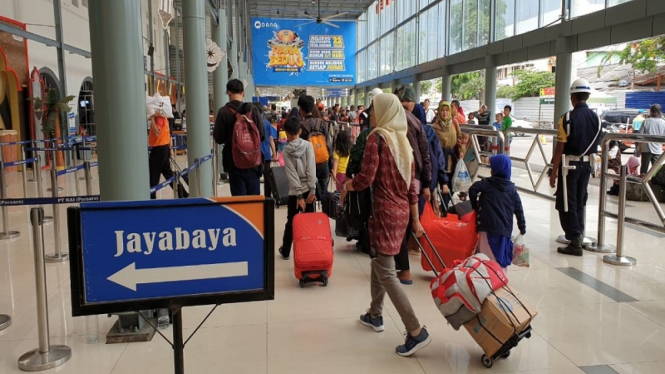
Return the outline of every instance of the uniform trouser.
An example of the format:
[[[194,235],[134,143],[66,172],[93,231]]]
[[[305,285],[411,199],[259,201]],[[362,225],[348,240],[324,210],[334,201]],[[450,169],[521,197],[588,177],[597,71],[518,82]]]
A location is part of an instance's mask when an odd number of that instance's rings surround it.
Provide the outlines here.
[[[330,171],[327,161],[326,163],[318,164],[316,166],[317,188],[316,194],[319,201],[323,201],[324,197],[328,195],[328,184],[330,176]]]
[[[420,323],[415,314],[406,294],[403,289],[396,275],[395,260],[393,256],[387,256],[379,253],[376,258],[371,260],[371,295],[372,299],[369,312],[371,316],[375,318],[383,314],[382,313],[386,292],[401,318],[408,333],[416,330],[420,327]]]
[[[174,174],[171,168],[170,159],[170,145],[152,147],[149,157],[149,172],[150,186],[153,187],[159,184],[160,176],[163,176],[167,180],[171,178]],[[151,194],[151,199],[156,199],[156,194]],[[178,185],[180,190],[182,186]]]
[[[583,235],[585,227],[585,216],[584,212],[588,196],[587,190],[592,170],[592,168],[589,162],[570,162],[570,165],[577,168],[573,170],[569,170],[565,182],[567,187],[568,203],[568,212],[564,212],[563,182],[564,184],[563,174],[562,170],[559,170],[556,194],[556,208],[559,212],[559,217],[561,226],[564,231],[567,240],[574,240],[579,238]]]

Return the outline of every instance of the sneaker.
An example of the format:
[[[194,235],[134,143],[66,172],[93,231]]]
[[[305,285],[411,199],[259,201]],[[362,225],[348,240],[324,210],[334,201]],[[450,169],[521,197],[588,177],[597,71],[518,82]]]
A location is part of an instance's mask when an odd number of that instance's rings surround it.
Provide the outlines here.
[[[420,334],[416,337],[414,337],[409,333],[406,334],[405,344],[396,347],[396,353],[401,356],[406,357],[411,355],[415,353],[419,350],[427,346],[431,341],[431,339],[425,327],[423,327]]]
[[[283,251],[283,247],[280,247],[278,250],[279,253],[281,258],[284,260],[288,260],[290,257],[288,255],[284,255]]]
[[[380,332],[384,331],[383,318],[382,316],[378,316],[377,318],[372,318],[370,313],[368,312],[365,314],[360,316],[360,323],[365,326],[370,327],[376,332]]]

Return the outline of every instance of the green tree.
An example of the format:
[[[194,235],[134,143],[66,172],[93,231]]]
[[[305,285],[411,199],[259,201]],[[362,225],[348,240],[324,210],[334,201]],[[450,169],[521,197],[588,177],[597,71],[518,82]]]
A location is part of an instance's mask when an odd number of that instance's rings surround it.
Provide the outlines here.
[[[424,81],[420,82],[420,86],[421,92],[425,94],[429,92],[431,89],[433,85],[432,81],[430,80],[426,80],[428,81]]]
[[[631,84],[634,84],[634,80],[636,73],[652,73],[656,72],[658,65],[665,62],[665,35],[659,37],[646,39],[638,42],[627,44],[625,48],[608,53],[602,60],[597,73],[599,78],[604,66],[612,63],[614,56],[619,57],[619,64],[631,65],[633,71]]]
[[[433,80],[433,84],[435,91],[441,93],[443,88],[442,86],[443,82],[443,80],[441,77]]]
[[[502,86],[498,87],[497,92],[497,97],[500,98],[510,98],[514,95],[514,90],[512,86],[504,85],[506,86]]]
[[[512,73],[518,82],[512,87],[511,100],[517,100],[523,97],[534,97],[539,96],[541,88],[553,87],[555,84],[555,74],[547,71],[517,70]]]
[[[462,100],[466,100],[474,98],[481,98],[481,92],[484,88],[485,85],[484,78],[479,71],[464,73],[453,76],[451,80],[451,93],[453,97]]]

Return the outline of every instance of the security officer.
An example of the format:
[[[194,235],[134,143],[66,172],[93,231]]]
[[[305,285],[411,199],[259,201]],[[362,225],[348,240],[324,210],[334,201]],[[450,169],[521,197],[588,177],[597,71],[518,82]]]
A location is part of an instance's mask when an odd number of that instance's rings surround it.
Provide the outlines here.
[[[601,121],[598,115],[587,106],[586,102],[592,92],[588,81],[581,79],[576,79],[570,89],[570,98],[574,109],[561,117],[559,121],[557,143],[553,160],[553,170],[550,177],[550,184],[552,188],[557,187],[556,194],[556,208],[559,212],[560,223],[565,233],[566,239],[570,241],[569,246],[557,248],[559,253],[578,256],[582,256],[583,252],[582,246],[585,223],[584,211],[588,195],[587,189],[592,171],[591,160],[592,154],[596,153],[601,131]]]

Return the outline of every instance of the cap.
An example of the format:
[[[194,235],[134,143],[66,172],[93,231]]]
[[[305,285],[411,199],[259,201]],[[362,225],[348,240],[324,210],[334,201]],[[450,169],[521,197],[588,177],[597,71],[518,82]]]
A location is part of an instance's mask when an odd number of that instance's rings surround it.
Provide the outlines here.
[[[401,86],[396,89],[394,93],[398,96],[400,101],[413,102],[417,101],[416,100],[416,96],[415,91],[412,86],[408,85],[410,86]]]
[[[639,111],[638,109],[638,114],[643,114],[644,112],[643,108],[642,110],[641,108]]]

